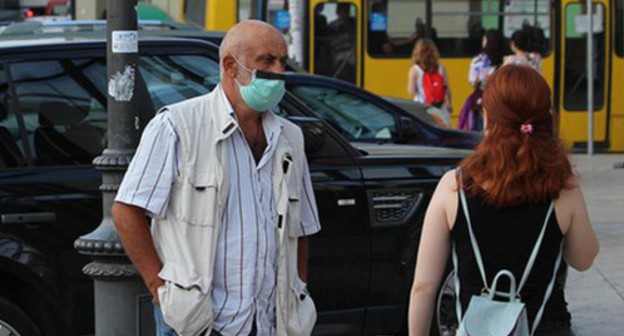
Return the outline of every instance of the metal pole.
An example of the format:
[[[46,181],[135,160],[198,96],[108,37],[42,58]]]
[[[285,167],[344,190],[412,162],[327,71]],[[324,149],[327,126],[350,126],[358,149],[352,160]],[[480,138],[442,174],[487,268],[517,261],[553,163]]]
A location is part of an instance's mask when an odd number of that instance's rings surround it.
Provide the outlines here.
[[[594,87],[593,60],[593,11],[592,0],[587,0],[587,73],[587,94],[588,124],[588,129],[587,154],[592,157],[594,150],[594,125],[593,112],[594,99],[593,95]]]
[[[95,334],[125,336],[144,334],[142,326],[150,324],[139,323],[139,316],[146,314],[151,310],[150,298],[136,270],[125,255],[119,236],[110,213],[116,192],[131,159],[138,141],[138,134],[136,125],[137,95],[135,94],[138,54],[137,15],[136,10],[137,0],[107,0],[107,67],[108,89],[107,101],[108,121],[108,146],[101,155],[94,160],[95,168],[102,171],[103,184],[101,184],[103,209],[103,220],[96,230],[76,240],[75,247],[80,253],[91,256],[94,261],[84,267],[83,272],[94,278],[95,312]]]
[[[432,29],[433,21],[432,23],[433,18],[432,1],[433,0],[428,0],[426,1],[425,16],[425,25],[426,23],[425,30],[425,36],[430,39],[434,38],[433,37],[432,35],[433,31]]]

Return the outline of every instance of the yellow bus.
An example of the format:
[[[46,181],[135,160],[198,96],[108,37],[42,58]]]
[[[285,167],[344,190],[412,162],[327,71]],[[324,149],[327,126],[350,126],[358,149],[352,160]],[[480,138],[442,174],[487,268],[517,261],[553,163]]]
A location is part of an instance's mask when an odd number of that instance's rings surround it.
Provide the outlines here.
[[[456,123],[461,105],[472,90],[467,78],[470,60],[480,52],[481,36],[486,29],[500,29],[507,38],[516,30],[528,25],[541,41],[539,48],[543,56],[543,73],[553,90],[557,127],[567,146],[579,150],[587,147],[588,127],[586,65],[586,40],[588,28],[585,19],[587,10],[586,0],[323,0],[299,0],[304,20],[304,53],[303,66],[312,73],[341,78],[380,95],[408,98],[406,84],[412,46],[419,36],[429,36],[437,44],[449,77],[453,103],[452,121]],[[592,30],[594,43],[594,143],[597,151],[624,152],[624,50],[624,0],[593,0],[594,25]],[[197,24],[209,30],[226,30],[240,20],[251,18],[261,18],[273,24],[287,35],[289,28],[289,0],[181,0],[181,15],[184,21]]]

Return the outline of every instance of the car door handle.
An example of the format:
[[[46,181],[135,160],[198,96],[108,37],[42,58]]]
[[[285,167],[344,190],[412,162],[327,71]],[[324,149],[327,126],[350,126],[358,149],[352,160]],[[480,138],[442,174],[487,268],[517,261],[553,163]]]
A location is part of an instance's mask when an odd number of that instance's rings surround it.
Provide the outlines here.
[[[36,212],[34,213],[18,213],[4,214],[0,215],[0,221],[4,224],[14,224],[31,223],[35,223],[52,222],[56,220],[56,212]]]
[[[356,203],[355,199],[338,199],[337,202],[338,206],[354,206]]]

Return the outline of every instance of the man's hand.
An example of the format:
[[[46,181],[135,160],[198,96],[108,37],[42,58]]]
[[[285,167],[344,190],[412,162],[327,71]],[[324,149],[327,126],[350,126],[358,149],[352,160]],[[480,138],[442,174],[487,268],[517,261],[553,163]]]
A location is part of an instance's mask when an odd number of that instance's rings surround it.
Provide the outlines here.
[[[308,267],[307,262],[308,252],[307,254],[308,245],[307,238],[303,237],[298,239],[297,260],[297,264],[298,274],[301,280],[307,282]]]
[[[165,284],[164,280],[157,276],[152,280],[148,281],[146,281],[146,285],[148,289],[152,295],[155,303],[159,305],[160,304],[159,299],[158,292],[158,288],[159,288]]]

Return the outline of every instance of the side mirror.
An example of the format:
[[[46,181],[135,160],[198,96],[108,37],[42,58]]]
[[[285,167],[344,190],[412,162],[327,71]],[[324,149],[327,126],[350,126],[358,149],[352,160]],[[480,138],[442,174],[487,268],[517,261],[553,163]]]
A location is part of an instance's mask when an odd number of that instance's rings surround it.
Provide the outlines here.
[[[299,126],[302,130],[304,138],[305,148],[305,153],[313,153],[318,151],[322,149],[325,143],[326,139],[326,133],[325,124],[320,120],[318,118],[301,116],[291,116],[287,119]]]

